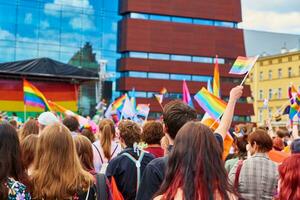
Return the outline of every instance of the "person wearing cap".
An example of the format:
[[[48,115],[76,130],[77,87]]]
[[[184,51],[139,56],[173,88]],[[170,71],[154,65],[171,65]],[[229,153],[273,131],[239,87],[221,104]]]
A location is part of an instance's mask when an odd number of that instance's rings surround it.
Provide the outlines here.
[[[280,178],[278,185],[279,185],[278,189],[279,192],[278,199],[300,199],[300,175],[299,171],[300,157],[300,138],[298,138],[293,141],[291,145],[291,156],[284,160],[282,164],[278,167]]]
[[[39,115],[38,120],[39,128],[39,132],[41,132],[46,126],[51,125],[55,123],[58,123],[59,121],[57,117],[51,112],[50,112],[46,111],[48,112],[43,112],[43,113]]]

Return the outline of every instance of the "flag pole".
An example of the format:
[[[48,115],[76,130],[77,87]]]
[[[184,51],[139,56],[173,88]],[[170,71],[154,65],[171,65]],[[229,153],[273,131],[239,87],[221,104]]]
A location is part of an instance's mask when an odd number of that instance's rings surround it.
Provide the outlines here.
[[[210,126],[209,128],[211,129],[215,124],[222,116],[224,114],[221,114],[218,118],[214,120],[214,121]]]
[[[241,87],[243,85],[247,78],[250,72],[250,70],[249,70],[242,81],[240,85]]]

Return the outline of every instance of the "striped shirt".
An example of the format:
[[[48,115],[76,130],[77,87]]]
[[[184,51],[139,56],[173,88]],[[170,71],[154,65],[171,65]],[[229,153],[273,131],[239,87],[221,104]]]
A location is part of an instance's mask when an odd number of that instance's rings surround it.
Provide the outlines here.
[[[278,174],[277,165],[272,161],[269,158],[266,153],[257,153],[244,161],[241,169],[239,179],[238,190],[242,197],[247,200],[272,200],[273,197],[276,191],[277,186],[278,182]],[[238,162],[231,170],[229,173],[229,179],[233,184],[235,180]]]

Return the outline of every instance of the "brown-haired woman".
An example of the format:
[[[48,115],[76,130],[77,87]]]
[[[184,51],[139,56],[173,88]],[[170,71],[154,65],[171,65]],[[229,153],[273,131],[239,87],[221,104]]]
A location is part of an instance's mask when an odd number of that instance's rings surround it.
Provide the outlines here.
[[[30,195],[28,191],[28,179],[25,171],[21,161],[21,153],[19,139],[16,131],[11,125],[7,124],[0,124],[0,184],[0,200],[13,199],[22,199],[29,200],[31,199]]]
[[[156,158],[165,156],[164,155],[164,148],[163,150],[160,144],[161,140],[164,135],[163,131],[163,127],[161,123],[159,122],[154,121],[150,121],[146,123],[145,124],[143,127],[142,139],[148,146],[144,150],[154,155]]]
[[[69,130],[63,125],[55,123],[44,128],[38,140],[37,149],[31,179],[33,186],[33,199],[40,199],[88,199],[93,200],[96,198],[96,194],[94,184],[94,178],[89,172],[85,171],[81,165],[78,157],[73,139]]]
[[[37,147],[38,135],[28,135],[28,136],[24,138],[21,142],[22,157],[22,161],[24,166],[27,171],[27,174],[30,176],[32,172],[33,164],[36,153],[36,151],[35,153]]]
[[[21,142],[26,136],[33,134],[36,135],[38,135],[39,131],[39,128],[38,123],[35,119],[31,119],[27,121],[20,130],[19,137]]]
[[[116,157],[109,162],[107,169],[106,174],[108,178],[114,177],[116,181],[119,191],[123,194],[124,199],[129,200],[135,200],[137,189],[139,185],[140,178],[142,175],[146,166],[154,157],[153,155],[144,151],[138,150],[137,145],[141,139],[141,127],[136,123],[132,121],[128,120],[124,120],[119,123],[118,127],[120,135],[120,139],[121,143],[125,146],[125,149]]]
[[[94,157],[93,161],[95,170],[98,174],[99,173],[101,169],[101,167],[105,172],[107,164],[110,160],[118,155],[122,150],[121,145],[115,141],[114,142],[115,134],[115,130],[114,123],[112,120],[108,119],[104,119],[100,122],[99,126],[99,130],[98,139],[97,141],[93,143],[93,153]],[[104,170],[102,167],[103,164],[105,164]]]
[[[169,156],[165,177],[161,187],[155,200],[161,200],[174,199],[178,200],[213,199],[225,199],[229,200],[237,198],[235,194],[234,189],[230,184],[222,160],[222,151],[218,142],[214,136],[213,132],[206,126],[198,122],[187,122],[179,131],[175,139],[173,149]]]
[[[249,200],[263,199],[267,199],[272,200],[273,196],[276,191],[278,179],[278,173],[277,166],[274,162],[270,160],[267,154],[272,148],[273,144],[271,138],[265,130],[257,129],[248,136],[248,150],[252,156],[243,161],[244,162],[239,161],[232,169],[229,174],[229,178],[243,198]]]
[[[74,139],[77,154],[81,162],[82,166],[85,170],[90,172],[92,175],[96,175],[95,174],[93,163],[93,153],[92,144],[89,140],[89,139],[84,136],[80,135],[77,135]]]

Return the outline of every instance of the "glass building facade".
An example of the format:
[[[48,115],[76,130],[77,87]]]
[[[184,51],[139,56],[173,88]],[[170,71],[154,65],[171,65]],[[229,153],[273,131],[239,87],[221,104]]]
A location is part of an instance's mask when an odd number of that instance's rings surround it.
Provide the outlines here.
[[[78,66],[95,70],[99,70],[99,63],[100,59],[107,60],[106,71],[114,73],[114,77],[110,78],[113,82],[119,75],[116,71],[116,61],[120,56],[117,52],[117,24],[121,17],[118,14],[118,0],[8,0],[0,0],[0,62],[9,62],[44,57],[48,57],[65,63],[69,63]],[[90,85],[85,87],[80,98],[80,104],[87,110],[89,106],[95,104],[95,87]],[[113,92],[113,98],[120,94]],[[115,88],[115,83],[111,85]]]

